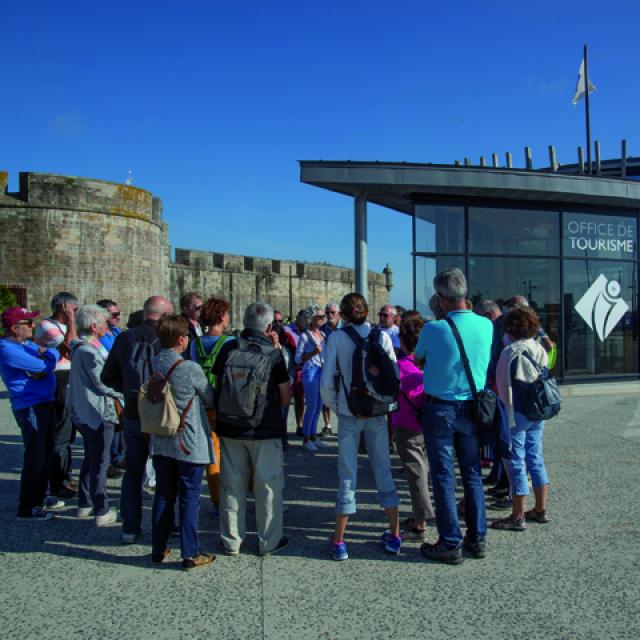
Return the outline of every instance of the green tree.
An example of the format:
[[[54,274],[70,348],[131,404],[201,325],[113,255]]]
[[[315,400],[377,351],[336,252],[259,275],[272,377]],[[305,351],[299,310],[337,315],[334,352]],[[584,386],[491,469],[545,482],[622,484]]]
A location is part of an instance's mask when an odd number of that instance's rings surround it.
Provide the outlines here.
[[[4,309],[16,306],[17,302],[15,297],[13,293],[7,288],[3,286],[0,286],[0,314]]]

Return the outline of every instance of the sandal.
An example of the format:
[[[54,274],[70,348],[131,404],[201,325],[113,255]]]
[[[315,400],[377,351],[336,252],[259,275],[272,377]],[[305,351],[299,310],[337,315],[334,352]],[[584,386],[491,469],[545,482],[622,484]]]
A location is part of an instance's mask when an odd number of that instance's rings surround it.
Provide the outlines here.
[[[491,528],[501,530],[522,531],[526,530],[526,523],[524,517],[518,518],[513,518],[513,516],[508,516],[508,517],[494,521],[491,525]]]
[[[194,557],[190,558],[185,558],[182,562],[182,566],[185,571],[188,571],[211,564],[215,561],[216,557],[215,555],[207,553],[201,553]]]
[[[542,524],[550,522],[550,518],[546,515],[546,510],[538,511],[534,508],[525,512],[525,517],[526,521],[539,523]]]

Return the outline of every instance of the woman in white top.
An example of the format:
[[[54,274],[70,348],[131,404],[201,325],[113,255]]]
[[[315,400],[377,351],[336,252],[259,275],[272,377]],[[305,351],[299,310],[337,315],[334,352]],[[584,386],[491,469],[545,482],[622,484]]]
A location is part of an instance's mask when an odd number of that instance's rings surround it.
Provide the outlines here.
[[[310,325],[299,337],[295,359],[296,364],[303,366],[302,375],[302,382],[304,390],[306,405],[303,421],[303,448],[311,452],[316,452],[320,448],[328,446],[320,440],[316,440],[317,425],[322,406],[322,401],[320,395],[320,381],[323,363],[323,353],[325,338],[321,328],[325,321],[325,313],[319,306],[313,306],[312,311]]]
[[[511,456],[505,463],[510,481],[512,497],[512,514],[506,518],[493,522],[492,528],[504,530],[522,531],[526,530],[526,521],[544,523],[549,521],[546,510],[549,481],[544,461],[542,448],[544,421],[531,421],[524,414],[524,397],[529,387],[540,375],[539,369],[548,367],[548,357],[545,348],[535,340],[540,328],[539,319],[531,307],[520,307],[508,312],[503,324],[504,330],[510,342],[502,351],[496,370],[496,382],[499,396],[506,408],[511,434]],[[527,474],[531,475],[535,498],[535,508],[525,512],[526,497],[529,493]]]

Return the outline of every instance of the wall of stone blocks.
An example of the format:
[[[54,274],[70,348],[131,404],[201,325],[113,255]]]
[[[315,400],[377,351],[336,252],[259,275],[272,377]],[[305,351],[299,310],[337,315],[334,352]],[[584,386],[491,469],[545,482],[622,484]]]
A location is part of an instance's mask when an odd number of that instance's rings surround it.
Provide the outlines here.
[[[15,194],[6,194],[6,187],[0,190],[0,224],[4,232],[0,235],[0,284],[27,288],[28,305],[48,314],[51,296],[63,290],[73,292],[83,302],[95,303],[98,298],[112,298],[119,303],[124,314],[139,308],[150,293],[164,293],[168,258],[167,229],[161,218],[161,202],[146,191],[128,186],[80,178],[44,174],[22,173],[20,177],[20,191]]]
[[[354,290],[354,270],[326,264],[295,262],[184,249],[175,249],[176,258],[169,268],[169,284],[171,300],[177,301],[186,292],[195,291],[204,297],[222,296],[232,304],[232,324],[240,327],[243,312],[247,305],[258,300],[267,302],[287,316],[295,315],[297,311],[313,303],[323,305],[329,302],[339,302],[345,294]],[[368,301],[371,309],[375,311],[389,300],[389,295],[383,274],[370,272]]]

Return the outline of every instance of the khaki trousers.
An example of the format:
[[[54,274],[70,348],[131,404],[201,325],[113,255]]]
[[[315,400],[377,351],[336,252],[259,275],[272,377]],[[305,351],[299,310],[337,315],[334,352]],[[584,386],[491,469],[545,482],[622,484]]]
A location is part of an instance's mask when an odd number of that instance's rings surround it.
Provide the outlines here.
[[[270,553],[279,543],[283,535],[283,499],[284,477],[282,443],[279,438],[264,440],[238,440],[226,437],[220,437],[221,459],[221,471],[220,475],[221,489],[220,517],[221,541],[225,548],[232,552],[238,552],[246,536],[246,505],[249,479],[253,476],[257,531],[259,540],[259,554]]]

